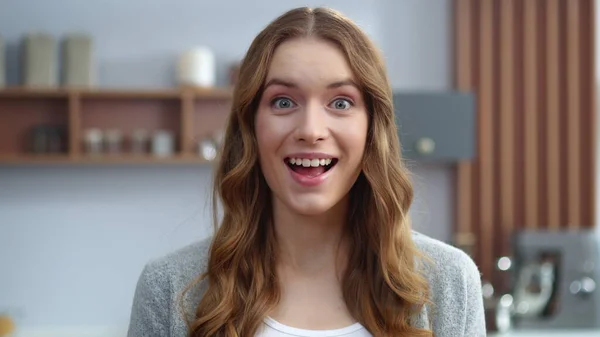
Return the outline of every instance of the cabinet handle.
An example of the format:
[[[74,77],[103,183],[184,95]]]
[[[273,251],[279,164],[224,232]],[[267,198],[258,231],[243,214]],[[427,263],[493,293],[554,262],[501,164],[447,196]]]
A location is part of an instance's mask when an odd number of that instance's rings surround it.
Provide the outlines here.
[[[436,145],[433,139],[426,137],[424,137],[419,139],[416,143],[416,149],[419,154],[424,155],[428,155],[433,153],[435,149],[435,145]]]
[[[569,288],[571,293],[574,295],[586,295],[590,294],[594,292],[596,288],[596,282],[592,279],[589,277],[583,277],[579,280],[576,280],[571,283]]]

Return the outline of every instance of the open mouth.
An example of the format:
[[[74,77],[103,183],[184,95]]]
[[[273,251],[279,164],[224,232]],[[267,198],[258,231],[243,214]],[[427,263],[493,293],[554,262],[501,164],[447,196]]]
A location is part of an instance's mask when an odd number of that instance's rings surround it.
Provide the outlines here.
[[[288,166],[292,170],[296,173],[308,177],[316,177],[328,171],[332,168],[337,164],[338,160],[337,158],[308,159],[304,158],[285,158],[285,162]]]

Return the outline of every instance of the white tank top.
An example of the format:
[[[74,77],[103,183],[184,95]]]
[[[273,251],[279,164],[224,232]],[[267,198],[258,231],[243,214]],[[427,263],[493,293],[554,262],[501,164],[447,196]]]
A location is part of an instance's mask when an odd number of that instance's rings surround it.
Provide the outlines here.
[[[285,325],[269,317],[264,320],[264,323],[257,333],[256,337],[332,337],[373,337],[359,322],[343,328],[330,330],[309,330],[296,328]]]

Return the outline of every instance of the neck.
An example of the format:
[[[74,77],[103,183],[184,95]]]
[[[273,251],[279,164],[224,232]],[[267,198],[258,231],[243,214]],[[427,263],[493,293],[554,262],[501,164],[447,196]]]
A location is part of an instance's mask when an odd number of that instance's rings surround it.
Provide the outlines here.
[[[324,270],[338,269],[344,265],[346,253],[345,242],[347,207],[347,200],[343,200],[326,213],[312,216],[303,215],[291,212],[279,200],[274,201],[273,220],[276,240],[279,253],[278,258],[278,265],[304,272],[316,272]]]

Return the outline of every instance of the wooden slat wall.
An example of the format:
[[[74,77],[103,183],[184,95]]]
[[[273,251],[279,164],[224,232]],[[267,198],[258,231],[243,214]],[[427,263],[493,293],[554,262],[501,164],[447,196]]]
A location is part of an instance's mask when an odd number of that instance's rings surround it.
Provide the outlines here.
[[[474,90],[477,95],[478,152],[475,161],[459,163],[457,171],[456,236],[458,241],[474,238],[473,254],[485,278],[492,279],[497,258],[510,253],[510,236],[517,229],[572,230],[594,226],[595,147],[594,18],[594,0],[454,0],[455,69],[457,90]]]

